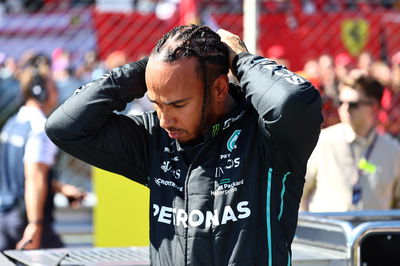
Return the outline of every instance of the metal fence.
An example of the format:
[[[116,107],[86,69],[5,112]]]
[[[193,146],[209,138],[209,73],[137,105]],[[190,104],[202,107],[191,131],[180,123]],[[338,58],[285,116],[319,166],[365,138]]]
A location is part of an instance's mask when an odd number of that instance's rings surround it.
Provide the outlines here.
[[[176,25],[186,23],[200,23],[209,25],[213,29],[224,28],[243,37],[243,1],[233,0],[204,0],[200,1],[186,0],[50,0],[8,0],[0,2],[0,125],[21,105],[18,81],[19,71],[34,54],[42,54],[50,59],[54,78],[59,89],[61,103],[79,86],[98,77],[103,73],[114,67],[139,58],[149,53],[157,40],[166,32]],[[338,122],[337,109],[337,85],[343,73],[362,71],[379,79],[386,88],[379,117],[380,129],[399,137],[400,124],[400,1],[390,0],[343,0],[339,1],[325,0],[260,0],[257,4],[257,53],[279,61],[308,78],[321,92],[324,98],[325,126]],[[81,184],[90,190],[90,168],[63,153],[59,162],[60,171],[69,182],[79,175]],[[141,102],[130,105],[131,109],[149,108],[146,104]]]

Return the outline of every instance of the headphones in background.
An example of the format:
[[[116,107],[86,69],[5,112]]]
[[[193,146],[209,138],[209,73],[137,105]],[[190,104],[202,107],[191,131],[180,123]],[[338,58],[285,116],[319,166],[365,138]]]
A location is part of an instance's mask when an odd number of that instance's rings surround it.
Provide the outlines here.
[[[30,88],[30,96],[35,99],[39,101],[41,103],[45,102],[48,97],[47,87],[46,86],[46,82],[43,78],[42,76],[41,76],[37,73],[35,73],[32,78],[32,82]]]

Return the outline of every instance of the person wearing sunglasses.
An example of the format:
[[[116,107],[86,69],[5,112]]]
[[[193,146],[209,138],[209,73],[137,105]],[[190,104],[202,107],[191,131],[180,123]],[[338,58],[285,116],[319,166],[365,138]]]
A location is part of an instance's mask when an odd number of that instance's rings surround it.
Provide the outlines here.
[[[338,110],[341,122],[322,130],[318,143],[308,162],[305,186],[301,204],[301,210],[315,212],[336,212],[360,210],[382,210],[400,207],[400,146],[398,142],[386,133],[381,134],[376,131],[377,117],[383,92],[383,86],[374,78],[366,76],[361,76],[357,78],[345,80],[340,87],[340,105]]]

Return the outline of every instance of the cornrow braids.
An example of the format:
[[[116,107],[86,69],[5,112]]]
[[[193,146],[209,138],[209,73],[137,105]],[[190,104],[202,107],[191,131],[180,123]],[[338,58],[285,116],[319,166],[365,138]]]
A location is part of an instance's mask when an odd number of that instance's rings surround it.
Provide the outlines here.
[[[219,75],[227,75],[229,70],[229,54],[227,46],[222,42],[220,37],[216,32],[212,31],[209,27],[191,24],[193,25],[178,26],[167,33],[158,41],[151,54],[166,62],[173,62],[184,58],[195,57],[199,60],[199,70],[203,83],[204,88],[202,109],[201,128],[205,128],[205,112],[209,96],[212,83]]]
[[[223,74],[227,74],[229,70],[229,56],[228,49],[224,43],[221,40],[219,35],[206,26],[195,25],[182,26],[178,26],[167,33],[158,41],[152,52],[152,55],[160,55],[162,60],[168,62],[172,62],[187,57],[196,57],[200,60],[203,60],[209,68],[211,63],[215,67],[219,68],[218,75]]]

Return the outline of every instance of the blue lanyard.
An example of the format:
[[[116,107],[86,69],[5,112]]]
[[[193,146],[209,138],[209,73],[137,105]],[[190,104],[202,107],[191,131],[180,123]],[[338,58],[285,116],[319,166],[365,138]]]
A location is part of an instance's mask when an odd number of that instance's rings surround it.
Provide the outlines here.
[[[374,138],[368,147],[366,151],[364,156],[362,156],[358,162],[356,162],[355,153],[351,145],[349,145],[350,147],[352,157],[355,164],[357,168],[357,179],[355,183],[353,184],[352,189],[352,204],[356,204],[361,200],[362,196],[362,190],[360,182],[361,177],[365,169],[364,168],[368,169],[368,165],[372,165],[368,162],[369,159],[376,142],[378,134],[375,132]],[[364,165],[364,167],[361,166]]]

